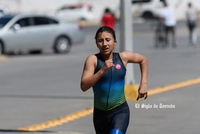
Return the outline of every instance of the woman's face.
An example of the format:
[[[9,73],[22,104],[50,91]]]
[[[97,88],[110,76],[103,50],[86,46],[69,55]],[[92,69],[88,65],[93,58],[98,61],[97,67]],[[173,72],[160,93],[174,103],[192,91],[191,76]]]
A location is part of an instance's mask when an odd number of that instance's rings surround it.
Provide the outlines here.
[[[115,38],[113,36],[111,33],[105,31],[103,32],[98,34],[96,42],[98,49],[99,47],[100,53],[105,54],[109,54],[113,52],[114,46],[116,46],[117,41],[113,39]]]

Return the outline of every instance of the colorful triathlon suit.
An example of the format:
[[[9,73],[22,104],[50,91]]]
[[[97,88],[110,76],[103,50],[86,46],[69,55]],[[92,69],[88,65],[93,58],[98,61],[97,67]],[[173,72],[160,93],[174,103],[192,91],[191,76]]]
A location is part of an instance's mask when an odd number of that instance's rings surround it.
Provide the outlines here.
[[[129,108],[127,103],[126,100],[124,92],[124,88],[126,69],[120,57],[119,53],[113,53],[113,64],[116,66],[111,67],[96,83],[93,87],[94,97],[94,118],[93,118],[96,134],[125,134],[129,123]],[[104,65],[104,60],[100,54],[96,54],[97,60],[97,66],[95,70],[95,73],[99,71]]]

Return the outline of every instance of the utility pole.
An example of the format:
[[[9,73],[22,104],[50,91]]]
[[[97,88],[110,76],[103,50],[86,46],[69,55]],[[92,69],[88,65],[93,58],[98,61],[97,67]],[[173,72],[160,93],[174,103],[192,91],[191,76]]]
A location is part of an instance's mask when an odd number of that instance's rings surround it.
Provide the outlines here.
[[[121,11],[120,15],[121,31],[121,35],[120,33],[121,39],[120,37],[121,43],[121,51],[127,50],[132,51],[133,51],[133,36],[132,19],[131,4],[131,0],[121,0],[120,5],[121,5],[120,9]],[[134,68],[133,64],[127,64],[126,82],[126,84],[130,85],[131,84],[135,84],[134,75]]]

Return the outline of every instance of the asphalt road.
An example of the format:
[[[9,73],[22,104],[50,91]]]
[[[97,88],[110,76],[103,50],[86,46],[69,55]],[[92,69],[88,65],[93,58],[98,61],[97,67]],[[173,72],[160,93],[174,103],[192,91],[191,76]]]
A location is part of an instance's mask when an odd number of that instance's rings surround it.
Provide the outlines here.
[[[26,132],[18,131],[17,129],[55,119],[86,108],[93,106],[93,95],[92,90],[83,93],[80,89],[80,79],[84,62],[88,55],[93,54],[98,52],[94,39],[95,33],[98,26],[85,27],[86,37],[85,42],[73,46],[69,54],[57,55],[47,49],[43,54],[35,55],[8,55],[8,59],[0,61],[1,66],[0,73],[0,133],[12,134],[27,133],[33,133],[38,134],[43,133],[60,134],[58,133],[73,134],[95,134],[92,122],[92,113],[86,116],[66,123],[34,132]],[[175,134],[194,134],[199,133],[199,118],[198,114],[200,110],[199,104],[200,98],[198,97],[200,84],[192,84],[192,85],[161,93],[149,96],[147,100],[138,102],[130,100],[128,101],[131,112],[131,119],[127,134],[145,134],[143,133],[153,134],[157,133],[166,134],[170,133]],[[181,22],[177,29],[177,39],[178,47],[174,48],[170,47],[165,49],[161,48],[154,48],[154,35],[151,27],[149,28],[148,24],[138,25],[145,29],[140,30],[137,26],[133,36],[134,44],[134,51],[144,55],[148,58],[149,64],[148,89],[150,89],[195,78],[200,77],[200,63],[198,59],[200,59],[200,45],[195,49],[188,47],[188,39],[187,30]],[[139,65],[134,65],[134,74],[136,83],[139,83],[140,78]],[[118,43],[114,51],[119,51],[120,39],[120,31],[118,25],[116,30]],[[162,105],[169,105],[173,108],[163,108]]]

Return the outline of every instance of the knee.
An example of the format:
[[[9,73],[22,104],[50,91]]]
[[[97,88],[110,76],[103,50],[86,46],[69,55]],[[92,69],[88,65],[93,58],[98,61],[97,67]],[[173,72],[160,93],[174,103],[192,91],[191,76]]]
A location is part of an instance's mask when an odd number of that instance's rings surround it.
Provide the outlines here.
[[[112,129],[110,132],[110,134],[124,134],[121,130],[117,129]]]

